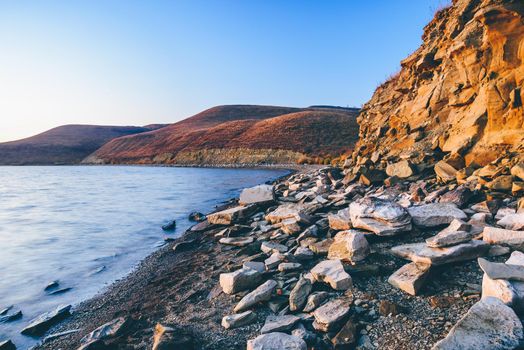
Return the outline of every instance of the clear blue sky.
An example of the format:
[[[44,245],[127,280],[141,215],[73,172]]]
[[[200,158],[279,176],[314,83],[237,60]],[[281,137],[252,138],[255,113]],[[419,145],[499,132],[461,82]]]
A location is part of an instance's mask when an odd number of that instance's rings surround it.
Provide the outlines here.
[[[420,45],[423,26],[432,18],[436,9],[445,4],[447,0],[347,0],[343,1],[317,0],[215,0],[159,1],[149,0],[17,1],[0,0],[0,142],[25,137],[58,125],[71,123],[133,125],[174,122],[212,106],[222,104],[265,104],[295,106],[318,104],[359,106],[368,100],[379,83],[399,68],[399,61],[407,56]]]

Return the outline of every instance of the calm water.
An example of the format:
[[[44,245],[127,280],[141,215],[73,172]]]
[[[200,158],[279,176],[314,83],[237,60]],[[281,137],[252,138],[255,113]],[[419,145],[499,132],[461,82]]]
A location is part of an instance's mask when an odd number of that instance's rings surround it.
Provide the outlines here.
[[[0,340],[12,339],[20,350],[35,344],[34,339],[19,335],[20,331],[32,318],[61,304],[75,304],[94,295],[107,285],[126,274],[142,259],[158,247],[166,236],[159,227],[170,219],[176,219],[179,225],[173,235],[180,235],[190,224],[186,217],[193,210],[208,212],[218,203],[238,195],[241,189],[271,180],[286,173],[282,170],[216,169],[118,166],[104,167],[63,166],[59,167],[0,167],[0,309],[9,305],[22,310],[24,317],[17,321],[0,325]],[[59,280],[61,288],[71,287],[71,291],[58,295],[47,295],[43,288],[52,280]]]

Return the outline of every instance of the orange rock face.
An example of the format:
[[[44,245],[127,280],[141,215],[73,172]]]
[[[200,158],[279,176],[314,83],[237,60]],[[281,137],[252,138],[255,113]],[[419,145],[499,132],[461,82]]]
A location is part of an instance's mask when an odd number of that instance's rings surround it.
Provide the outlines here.
[[[464,156],[467,164],[483,165],[499,157],[506,151],[523,153],[524,149],[524,0],[455,0],[451,7],[439,11],[424,30],[423,43],[419,49],[401,63],[401,72],[377,88],[372,98],[364,107],[359,117],[361,139],[356,148],[354,159],[359,155],[382,159],[401,157],[421,161],[435,162],[445,154],[456,152]]]

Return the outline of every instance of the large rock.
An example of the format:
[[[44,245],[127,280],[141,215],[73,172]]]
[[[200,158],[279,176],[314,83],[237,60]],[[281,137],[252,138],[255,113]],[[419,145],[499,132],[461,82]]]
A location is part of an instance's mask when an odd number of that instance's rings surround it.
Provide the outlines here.
[[[336,214],[329,214],[328,217],[329,223],[329,227],[334,230],[349,230],[351,227],[351,220],[350,215],[349,208],[339,210]]]
[[[208,222],[212,224],[223,225],[230,225],[238,222],[244,219],[254,212],[253,211],[256,207],[252,205],[247,206],[238,206],[221,211],[210,214],[207,216]]]
[[[515,265],[508,263],[501,263],[491,262],[483,258],[479,258],[478,261],[480,267],[486,275],[490,278],[495,280],[502,279],[512,281],[517,281],[524,282],[524,266],[519,265]]]
[[[313,325],[315,329],[326,332],[331,331],[349,314],[350,309],[351,305],[351,301],[343,298],[335,299],[330,301],[316,309],[313,313],[315,320]]]
[[[512,247],[512,248],[520,250],[524,250],[524,231],[517,231],[498,228],[486,226],[483,231],[483,240],[488,243]]]
[[[352,226],[356,228],[360,228],[371,231],[378,235],[385,236],[395,235],[402,232],[411,230],[412,226],[410,216],[407,211],[403,207],[396,203],[388,200],[372,197],[368,197],[351,203],[350,208],[350,213]]]
[[[262,275],[260,272],[254,269],[244,267],[233,272],[220,274],[219,281],[223,291],[227,294],[233,294],[243,290],[251,288],[258,285],[261,279]]]
[[[239,199],[239,204],[243,205],[250,204],[263,204],[270,203],[274,200],[274,196],[273,185],[260,185],[253,187],[244,189],[241,193]]]
[[[388,282],[392,285],[412,295],[416,295],[421,287],[422,287],[429,273],[431,265],[427,264],[411,262],[411,263],[405,265],[395,272],[388,278]]]
[[[486,274],[484,274],[482,282],[482,298],[495,297],[501,300],[507,305],[512,307],[517,313],[524,313],[524,282],[514,281],[510,281],[503,279],[492,279]],[[518,251],[514,251],[506,262],[508,264],[524,267],[524,253]]]
[[[256,319],[256,314],[252,311],[249,310],[242,313],[230,315],[227,315],[222,318],[221,324],[224,328],[229,329],[241,327],[253,323]]]
[[[510,214],[505,216],[500,220],[496,223],[506,229],[513,230],[524,230],[524,213],[520,213],[516,214]]]
[[[311,282],[308,278],[301,277],[295,286],[291,291],[289,297],[289,301],[290,311],[298,311],[302,310],[313,287]]]
[[[29,325],[24,328],[21,333],[25,335],[36,336],[42,335],[44,333],[52,326],[56,323],[71,315],[70,314],[71,305],[61,305],[54,310],[43,314],[37,317],[31,321]]]
[[[338,290],[345,290],[349,289],[352,285],[352,280],[350,275],[346,273],[342,264],[339,260],[326,260],[319,263],[310,271],[312,275],[316,281],[328,283],[333,289]]]
[[[386,169],[386,172],[388,176],[395,176],[399,178],[407,178],[415,174],[415,172],[416,168],[412,165],[410,161],[406,160],[402,160],[402,161],[395,163],[389,164]]]
[[[465,316],[459,320],[444,339],[435,344],[432,350],[451,350],[464,349],[487,350],[499,350],[512,349],[517,348],[524,335],[522,324],[513,310],[496,298],[489,297],[481,300],[472,306]]]
[[[423,228],[440,226],[450,224],[454,219],[467,220],[467,215],[453,203],[432,203],[418,206],[414,206],[407,209],[415,225]]]
[[[254,339],[247,341],[247,350],[307,350],[307,346],[304,340],[298,337],[279,332],[275,332],[273,333],[263,334]]]
[[[334,241],[329,248],[328,255],[328,259],[337,259],[350,262],[357,262],[365,259],[370,252],[370,247],[365,237],[361,232],[355,230],[341,231],[335,236]]]
[[[419,263],[434,265],[441,265],[449,263],[474,259],[478,257],[486,255],[489,250],[490,246],[483,241],[473,240],[472,241],[454,246],[445,248],[433,248],[429,247],[424,243],[414,243],[393,247],[391,250],[394,255]]]
[[[262,334],[276,332],[287,332],[291,330],[300,320],[300,318],[294,315],[290,315],[274,316],[271,315],[266,318],[264,325],[260,331]]]
[[[266,301],[270,299],[273,292],[277,286],[277,282],[273,280],[269,280],[264,283],[248,294],[244,296],[234,308],[234,311],[238,313],[239,312],[246,310],[259,303]]]

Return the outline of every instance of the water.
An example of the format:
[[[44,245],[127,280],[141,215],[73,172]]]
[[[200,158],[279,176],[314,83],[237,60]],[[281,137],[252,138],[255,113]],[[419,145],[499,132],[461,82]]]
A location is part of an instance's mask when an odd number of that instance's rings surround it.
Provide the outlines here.
[[[157,248],[166,235],[160,227],[169,220],[176,219],[178,224],[174,235],[182,234],[190,224],[186,216],[192,211],[209,212],[218,203],[238,195],[241,189],[274,179],[285,174],[284,170],[221,169],[114,166],[103,167],[86,166],[36,167],[0,167],[0,309],[12,305],[23,311],[23,318],[17,321],[0,325],[0,340],[11,339],[21,350],[35,344],[37,340],[19,334],[20,330],[34,317],[61,304],[76,304],[94,295],[110,283],[130,272],[138,262]],[[70,291],[57,295],[48,295],[44,290],[47,284],[59,279],[61,288],[72,287]]]

